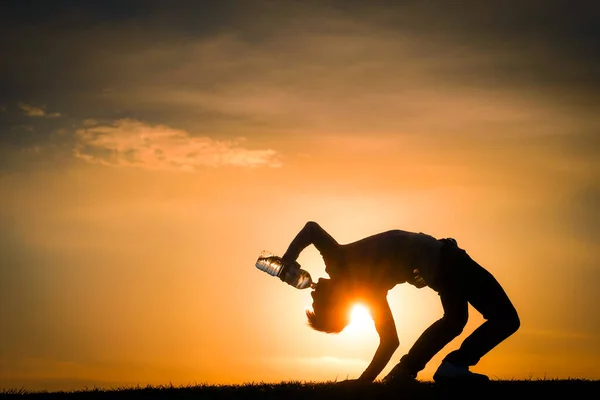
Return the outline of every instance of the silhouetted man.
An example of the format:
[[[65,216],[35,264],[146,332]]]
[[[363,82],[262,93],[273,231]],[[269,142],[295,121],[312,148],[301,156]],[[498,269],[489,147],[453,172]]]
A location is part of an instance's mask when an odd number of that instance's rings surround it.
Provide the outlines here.
[[[477,364],[481,357],[519,329],[520,322],[517,312],[502,287],[490,273],[473,260],[452,238],[438,239],[426,234],[395,230],[384,232],[347,244],[340,244],[316,223],[311,221],[306,224],[293,240],[282,258],[287,261],[295,261],[303,249],[312,244],[321,252],[330,279],[319,279],[316,288],[311,294],[313,298],[313,311],[307,311],[308,323],[313,329],[328,333],[340,333],[349,322],[350,314],[349,309],[357,300],[368,305],[380,339],[380,343],[370,364],[356,381],[372,382],[386,366],[399,344],[395,323],[386,297],[389,290],[395,286],[406,282],[420,288],[428,286],[439,293],[444,312],[444,316],[426,329],[408,352],[383,380],[388,383],[401,383],[414,381],[417,375],[438,352],[462,332],[468,318],[469,303],[487,320],[464,340],[459,348],[446,356],[434,375],[435,382],[460,380],[477,381],[489,381],[487,376],[470,372],[469,367]]]

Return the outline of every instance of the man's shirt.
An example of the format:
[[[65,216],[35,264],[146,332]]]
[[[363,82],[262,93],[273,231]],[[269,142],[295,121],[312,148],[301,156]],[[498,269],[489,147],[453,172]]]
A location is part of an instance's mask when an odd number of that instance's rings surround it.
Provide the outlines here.
[[[439,273],[439,267],[442,242],[431,236],[423,233],[417,233],[399,230],[391,230],[367,237],[352,243],[340,245],[331,253],[323,255],[326,266],[326,271],[332,278],[346,276],[357,280],[361,280],[388,290],[399,284],[406,282],[417,287],[422,287],[436,280]]]

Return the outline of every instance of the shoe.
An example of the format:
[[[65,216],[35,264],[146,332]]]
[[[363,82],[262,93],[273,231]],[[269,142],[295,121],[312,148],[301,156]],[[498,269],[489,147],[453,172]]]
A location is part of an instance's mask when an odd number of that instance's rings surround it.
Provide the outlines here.
[[[397,364],[383,379],[382,382],[386,384],[402,386],[418,384],[418,380],[416,378],[416,374],[412,374],[407,372],[401,364]]]
[[[485,375],[471,372],[468,367],[457,366],[443,360],[441,364],[433,376],[435,383],[455,382],[465,382],[465,381],[478,383],[483,382],[489,382],[489,378]]]

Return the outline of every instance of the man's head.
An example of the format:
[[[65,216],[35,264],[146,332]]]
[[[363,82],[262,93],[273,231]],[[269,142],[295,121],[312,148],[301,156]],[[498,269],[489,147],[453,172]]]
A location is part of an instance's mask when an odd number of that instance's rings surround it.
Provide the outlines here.
[[[316,288],[311,294],[313,298],[313,310],[306,310],[309,326],[316,330],[327,333],[339,333],[350,323],[350,315],[351,297],[345,289],[343,283],[336,280],[322,278],[318,280]]]

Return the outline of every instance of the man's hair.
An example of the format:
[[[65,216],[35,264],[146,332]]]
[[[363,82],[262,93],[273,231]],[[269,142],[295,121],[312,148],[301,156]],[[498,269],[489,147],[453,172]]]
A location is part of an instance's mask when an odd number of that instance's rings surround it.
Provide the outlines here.
[[[343,286],[329,279],[320,279],[315,290],[312,292],[313,302],[313,310],[307,310],[306,313],[308,321],[308,325],[315,330],[327,333],[340,333],[350,321],[348,295],[344,293]]]

